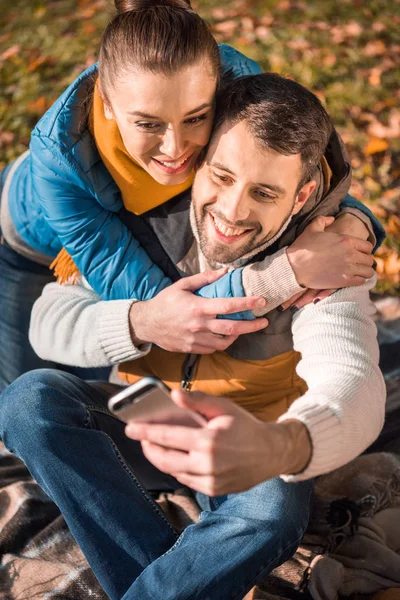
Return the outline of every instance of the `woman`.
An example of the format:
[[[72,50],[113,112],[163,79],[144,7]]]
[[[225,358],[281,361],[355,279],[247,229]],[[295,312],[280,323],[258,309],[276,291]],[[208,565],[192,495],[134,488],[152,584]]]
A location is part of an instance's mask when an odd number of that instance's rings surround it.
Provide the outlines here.
[[[236,76],[259,72],[258,65],[226,45],[218,47],[204,21],[193,12],[185,0],[154,1],[116,0],[117,14],[106,29],[102,39],[98,64],[90,68],[75,81],[41,119],[32,134],[30,153],[21,157],[2,172],[1,222],[2,234],[1,259],[4,285],[1,292],[2,338],[0,369],[0,386],[4,387],[24,371],[44,365],[34,354],[27,341],[27,332],[32,304],[51,277],[46,268],[63,247],[73,258],[74,264],[65,251],[60,254],[55,272],[68,281],[79,270],[103,299],[128,298],[149,299],[171,282],[143,250],[123,221],[127,211],[141,214],[190,188],[194,165],[211,134],[214,96],[219,83],[221,71]],[[245,295],[240,271],[226,275],[204,292],[206,296],[223,296],[233,287],[236,296]],[[369,276],[365,263],[357,275]],[[182,327],[182,340],[185,332],[177,313],[177,327]]]

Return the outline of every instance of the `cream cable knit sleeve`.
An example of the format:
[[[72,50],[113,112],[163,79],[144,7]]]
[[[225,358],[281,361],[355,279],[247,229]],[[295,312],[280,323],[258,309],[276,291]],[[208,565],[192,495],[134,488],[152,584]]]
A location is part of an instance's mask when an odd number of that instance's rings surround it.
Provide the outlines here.
[[[125,300],[103,301],[84,281],[78,285],[62,285],[51,283],[45,286],[41,296],[35,303],[32,310],[29,334],[30,343],[40,358],[78,367],[98,367],[115,365],[122,362],[139,358],[149,352],[152,344],[144,344],[139,348],[134,346],[131,339],[129,327],[129,310],[134,300]]]
[[[382,428],[384,420],[386,393],[383,377],[378,366],[379,354],[375,325],[370,316],[372,305],[369,298],[369,291],[377,281],[375,277],[362,286],[342,289],[320,303],[306,306],[294,316],[292,328],[295,349],[301,353],[301,359],[296,370],[308,385],[308,391],[291,405],[288,411],[280,417],[279,421],[291,418],[300,419],[306,426],[310,435],[313,449],[311,461],[305,470],[297,475],[282,477],[287,481],[303,480],[328,472],[341,466],[360,454],[375,440]]]

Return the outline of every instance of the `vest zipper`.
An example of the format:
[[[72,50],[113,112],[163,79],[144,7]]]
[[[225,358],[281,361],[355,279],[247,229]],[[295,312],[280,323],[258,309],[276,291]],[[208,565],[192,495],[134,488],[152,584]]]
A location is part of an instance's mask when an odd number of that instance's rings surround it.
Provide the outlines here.
[[[200,355],[194,354],[188,354],[185,359],[183,365],[182,370],[182,374],[181,389],[184,391],[190,391],[191,387],[191,384],[197,364]]]

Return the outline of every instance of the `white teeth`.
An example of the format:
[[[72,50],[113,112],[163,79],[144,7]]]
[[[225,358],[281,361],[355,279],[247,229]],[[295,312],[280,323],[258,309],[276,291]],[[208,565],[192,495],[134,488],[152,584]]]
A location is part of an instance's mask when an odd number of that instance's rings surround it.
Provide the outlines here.
[[[183,159],[185,160],[179,161],[170,161],[166,162],[159,160],[157,161],[167,167],[175,169],[183,165],[188,159],[188,158]]]
[[[214,223],[218,231],[220,231],[223,235],[228,236],[238,236],[245,232],[246,230],[247,229],[232,228],[228,227],[221,221],[214,216],[213,217]]]

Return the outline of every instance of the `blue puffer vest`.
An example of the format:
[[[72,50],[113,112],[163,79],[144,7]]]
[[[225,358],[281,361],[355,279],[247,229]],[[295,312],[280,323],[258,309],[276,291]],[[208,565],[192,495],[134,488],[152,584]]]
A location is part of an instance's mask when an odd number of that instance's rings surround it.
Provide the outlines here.
[[[117,186],[102,162],[93,139],[87,128],[82,129],[83,104],[97,71],[96,63],[84,72],[74,81],[40,120],[32,133],[29,155],[19,164],[12,177],[8,191],[8,207],[16,233],[26,244],[41,253],[54,258],[63,246],[72,256],[79,269],[97,293],[105,300],[134,297],[145,301],[172,283],[151,260],[119,217],[118,213],[123,207],[121,195]],[[220,44],[220,53],[224,72],[230,71],[235,77],[261,72],[259,65],[231,47]],[[217,282],[217,286],[207,286],[205,296],[244,296],[241,278],[241,269],[237,269]],[[357,203],[358,208],[363,209],[362,205]]]

